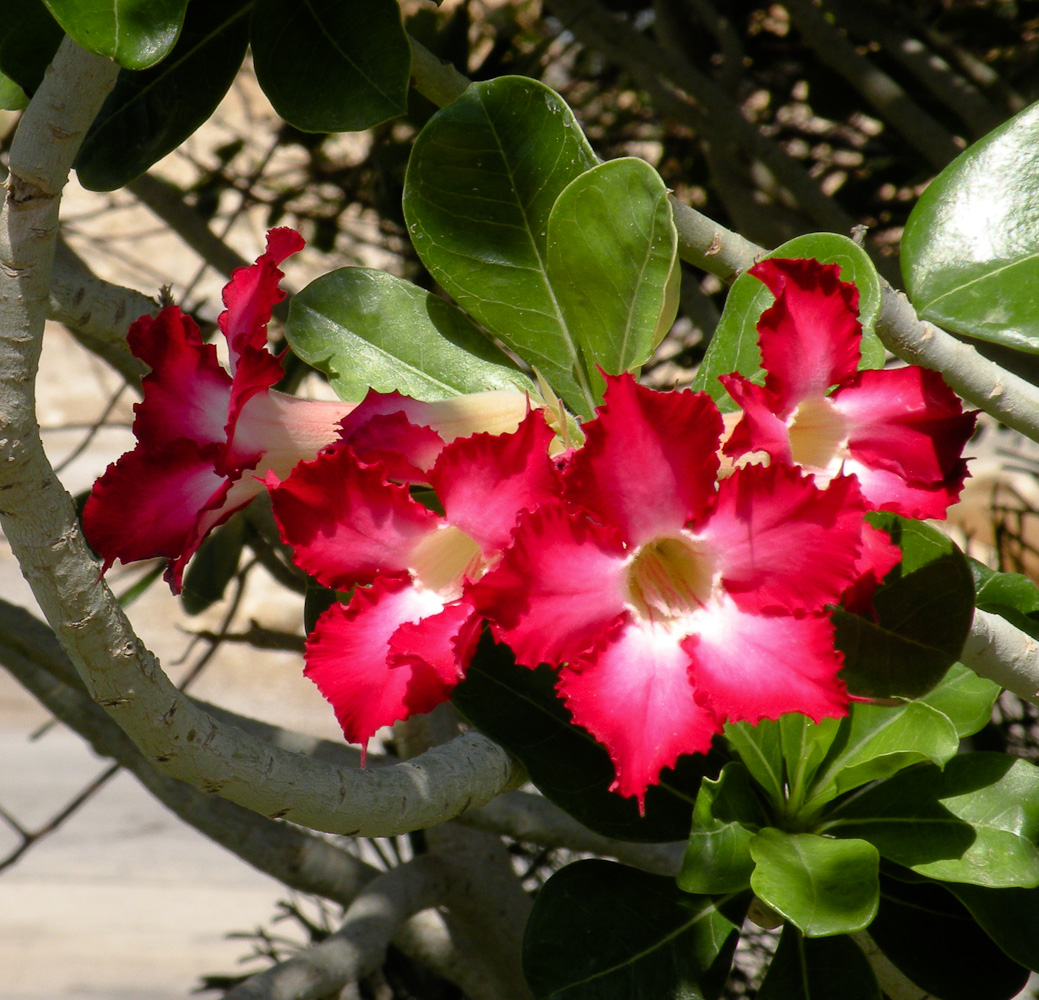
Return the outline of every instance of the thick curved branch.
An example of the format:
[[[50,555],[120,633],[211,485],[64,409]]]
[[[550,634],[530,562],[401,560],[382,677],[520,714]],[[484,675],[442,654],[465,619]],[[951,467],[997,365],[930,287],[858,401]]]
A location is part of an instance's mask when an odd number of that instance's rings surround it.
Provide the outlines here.
[[[970,634],[961,655],[961,661],[979,675],[994,681],[1023,700],[1039,706],[1039,642],[1002,617],[979,609],[975,611]]]

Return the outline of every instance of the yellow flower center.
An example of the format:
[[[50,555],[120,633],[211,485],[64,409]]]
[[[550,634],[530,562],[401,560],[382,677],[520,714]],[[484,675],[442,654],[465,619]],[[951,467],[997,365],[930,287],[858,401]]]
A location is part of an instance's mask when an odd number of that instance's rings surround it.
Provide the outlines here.
[[[627,582],[627,599],[640,618],[651,621],[667,623],[682,619],[702,607],[711,596],[716,562],[711,553],[702,549],[693,539],[682,536],[668,536],[653,540],[637,549],[628,567]]]
[[[788,423],[791,456],[794,463],[806,467],[821,469],[827,468],[847,438],[847,423],[827,397],[811,397],[801,402]]]
[[[477,579],[485,568],[481,547],[468,535],[453,525],[442,525],[419,542],[411,553],[411,570],[415,580],[423,586],[438,593],[448,601],[460,596],[463,581]]]

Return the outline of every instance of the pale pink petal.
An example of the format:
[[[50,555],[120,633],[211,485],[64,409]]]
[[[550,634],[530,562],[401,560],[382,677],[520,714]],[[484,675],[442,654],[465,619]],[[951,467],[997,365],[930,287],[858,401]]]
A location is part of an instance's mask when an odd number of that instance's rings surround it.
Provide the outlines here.
[[[358,589],[348,607],[337,603],[322,614],[307,641],[305,673],[331,704],[348,741],[364,744],[382,727],[415,714],[425,713],[448,698],[450,687],[425,663],[389,666],[390,640],[402,625],[435,615],[444,607],[435,594],[412,587],[406,580],[379,580],[371,589]]]
[[[589,730],[609,751],[617,776],[611,788],[626,796],[636,796],[642,809],[646,788],[658,781],[661,768],[673,766],[680,754],[709,751],[713,735],[721,728],[715,716],[696,701],[688,671],[689,659],[679,641],[681,637],[661,627],[644,626],[627,619],[614,628],[601,646],[580,662],[579,671],[563,669],[558,684],[576,723]]]
[[[863,547],[856,565],[856,580],[844,593],[841,603],[847,611],[867,617],[874,617],[873,598],[876,589],[884,578],[901,560],[902,552],[885,531],[875,528],[864,520],[863,525]]]
[[[533,667],[544,661],[557,665],[586,651],[605,630],[626,614],[625,571],[627,555],[615,530],[593,523],[582,515],[575,516],[557,502],[521,516],[513,545],[505,553],[500,564],[467,592],[477,610],[491,621],[495,637],[511,646],[518,662]]]
[[[719,717],[727,721],[756,723],[763,719],[775,719],[787,712],[800,712],[815,720],[846,715],[848,700],[844,684],[838,675],[844,660],[834,646],[832,624],[826,614],[765,616],[742,611],[734,601],[723,598],[696,615],[691,632],[683,645],[691,660],[690,674],[700,700]]]
[[[827,603],[835,603],[855,578],[861,543],[864,503],[854,478],[838,477],[824,490],[817,488],[812,478],[793,468],[777,463],[767,466],[752,465],[736,471],[721,482],[716,507],[696,537],[707,543],[716,556],[722,586],[744,610],[820,611]]]
[[[265,480],[270,490],[274,513],[285,542],[293,547],[297,565],[327,587],[344,590],[382,575],[407,573],[411,550],[418,541],[436,530],[439,520],[436,515],[411,498],[405,486],[386,481],[378,467],[360,465],[347,447],[339,445],[325,449],[315,460],[299,464],[282,483],[273,472]]]
[[[446,520],[478,542],[486,559],[494,558],[508,544],[520,511],[533,509],[559,494],[560,486],[555,467],[548,454],[548,447],[554,436],[539,410],[528,415],[515,433],[502,435],[480,434],[458,439],[445,447],[430,476],[430,482],[442,503]]]
[[[742,417],[733,429],[723,445],[723,453],[735,457],[762,450],[773,460],[788,463],[792,461],[789,433],[786,421],[778,417],[775,412],[778,405],[770,392],[763,387],[755,385],[741,375],[734,373],[729,375],[719,376],[719,380],[733,399],[743,411]]]
[[[848,426],[848,451],[853,458],[865,465],[897,473],[908,482],[918,484],[961,483],[965,473],[962,452],[974,429],[976,413],[963,413],[960,401],[937,372],[915,366],[889,370],[864,371],[836,391],[831,398],[835,408],[844,418]]]
[[[128,343],[134,355],[149,364],[154,370],[142,380],[142,401],[135,405],[134,434],[143,445],[154,450],[178,438],[188,438],[201,446],[224,441],[231,394],[231,379],[219,363],[214,346],[203,343],[197,325],[176,306],[168,306],[155,317],[143,316],[132,325],[128,334]]]
[[[723,424],[716,406],[706,394],[682,391],[658,392],[639,386],[630,375],[615,376],[606,376],[605,400],[596,418],[585,425],[586,443],[570,460],[564,475],[568,498],[588,509],[596,520],[619,527],[627,543],[634,546],[680,529],[712,503],[719,462],[717,451]]]
[[[861,327],[858,318],[858,291],[855,285],[839,280],[840,267],[834,264],[822,264],[814,259],[792,260],[770,258],[755,264],[748,272],[764,282],[777,300],[759,319],[758,327],[763,369],[767,371],[766,387],[775,397],[777,414],[786,419],[805,398],[824,396],[830,387],[854,376],[860,359]]]
[[[965,462],[962,473],[952,476],[948,483],[920,484],[908,483],[897,473],[868,466],[852,459],[846,459],[843,464],[843,471],[857,479],[869,509],[894,512],[903,516],[918,519],[944,519],[949,506],[957,502],[967,474]]]
[[[424,664],[432,668],[449,689],[462,679],[474,652],[479,639],[483,620],[465,599],[450,602],[438,613],[400,626],[391,638],[389,662],[394,666],[405,665],[415,666]]]

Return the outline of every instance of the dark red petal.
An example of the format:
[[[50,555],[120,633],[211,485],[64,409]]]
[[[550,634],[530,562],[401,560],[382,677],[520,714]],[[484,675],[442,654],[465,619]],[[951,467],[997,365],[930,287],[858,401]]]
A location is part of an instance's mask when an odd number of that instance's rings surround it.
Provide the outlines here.
[[[722,729],[714,715],[696,702],[688,671],[690,659],[681,646],[679,637],[667,630],[626,620],[613,629],[604,643],[580,663],[580,671],[562,670],[559,685],[575,722],[589,730],[606,747],[615,766],[616,778],[611,788],[626,796],[636,796],[642,809],[647,786],[657,782],[661,768],[673,766],[680,754],[709,751],[713,735]]]
[[[901,560],[902,552],[885,531],[875,528],[867,522],[863,522],[863,546],[856,568],[857,577],[853,584],[844,592],[841,603],[847,611],[870,618],[874,617],[873,596],[877,587],[883,579]]]
[[[873,468],[848,458],[843,464],[844,471],[857,479],[869,509],[893,512],[908,517],[919,519],[945,519],[948,507],[957,502],[967,475],[967,462],[961,462],[950,477],[948,482],[933,484],[909,484],[897,473],[882,469]]]
[[[831,396],[834,406],[848,424],[848,451],[855,460],[870,467],[894,472],[910,483],[921,485],[946,483],[963,475],[962,452],[974,429],[976,413],[962,413],[961,403],[938,372],[914,366],[897,369],[862,372]]]
[[[387,478],[410,483],[428,483],[429,472],[444,447],[444,440],[429,427],[411,423],[402,410],[392,413],[372,415],[344,438],[344,442],[361,462],[381,465]]]
[[[858,318],[858,290],[854,284],[841,281],[839,265],[821,263],[812,259],[790,260],[770,258],[759,262],[747,272],[763,281],[777,300],[759,319],[758,328],[763,368],[768,372],[765,385],[775,396],[778,415],[786,419],[805,398],[825,395],[831,386],[842,383],[855,375],[860,357],[861,327]]]
[[[482,619],[465,599],[450,602],[438,613],[414,622],[402,624],[395,632],[390,642],[389,662],[394,666],[404,665],[417,666],[425,665],[433,669],[447,688],[451,688],[462,679],[474,652],[480,635]]]
[[[717,451],[723,424],[715,404],[706,394],[682,391],[658,392],[639,386],[630,375],[608,376],[604,403],[596,418],[584,426],[586,442],[570,461],[564,474],[567,497],[586,508],[596,520],[618,527],[629,545],[641,545],[654,537],[678,531],[713,502],[716,476],[719,466]]]
[[[410,552],[416,543],[438,527],[438,516],[410,498],[407,487],[386,481],[379,466],[361,466],[348,448],[338,445],[326,449],[313,461],[300,463],[286,480],[280,482],[272,472],[265,478],[271,494],[274,513],[285,541],[295,549],[295,563],[326,586],[342,590],[374,580],[377,576],[407,573]]]
[[[778,417],[774,410],[779,406],[768,390],[752,383],[741,375],[734,373],[729,375],[719,376],[719,380],[743,412],[742,417],[724,443],[723,452],[727,455],[735,457],[758,451],[766,452],[774,461],[791,463],[791,449],[788,429],[785,420]]]
[[[521,516],[513,545],[505,553],[500,564],[467,592],[477,610],[493,622],[495,636],[511,645],[518,662],[532,667],[544,661],[557,665],[589,649],[601,634],[627,613],[625,587],[627,555],[616,533],[581,516],[572,516],[560,503],[555,503]]]
[[[427,712],[448,698],[450,687],[424,662],[390,667],[388,660],[393,635],[402,625],[438,614],[443,604],[430,591],[419,592],[404,580],[379,580],[371,589],[358,589],[348,607],[337,603],[322,614],[306,643],[306,674],[331,704],[348,741],[364,744],[382,727],[415,714]]]
[[[862,520],[866,507],[853,477],[838,477],[823,491],[797,469],[777,463],[767,467],[753,465],[737,470],[720,484],[717,506],[697,536],[707,542],[717,557],[722,585],[743,610],[820,611],[827,603],[835,603],[854,579],[861,546]]]
[[[498,435],[480,434],[458,439],[445,447],[430,476],[430,481],[444,508],[446,521],[463,531],[479,544],[486,558],[492,559],[508,544],[520,511],[533,509],[550,499],[559,497],[560,486],[555,467],[548,454],[548,447],[554,436],[539,410],[528,415],[515,433]]]
[[[775,719],[787,712],[801,712],[816,721],[847,714],[848,697],[839,673],[844,661],[833,645],[833,627],[827,614],[762,616],[741,610],[733,600],[723,600],[697,616],[696,629],[683,643],[691,661],[691,676],[699,700],[725,721],[756,723],[763,719]]]

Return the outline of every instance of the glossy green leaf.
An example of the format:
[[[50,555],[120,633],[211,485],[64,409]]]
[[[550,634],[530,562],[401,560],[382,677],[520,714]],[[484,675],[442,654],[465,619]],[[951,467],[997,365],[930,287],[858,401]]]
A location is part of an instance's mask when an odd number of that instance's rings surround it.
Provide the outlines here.
[[[1010,959],[1026,969],[1039,972],[1039,888],[1020,888],[992,889],[956,883],[947,883],[946,887],[966,908],[977,923]]]
[[[751,885],[757,897],[796,926],[808,937],[822,937],[855,932],[868,926],[876,913],[879,889],[878,882],[879,857],[876,847],[864,840],[838,840],[807,833],[790,833],[771,827],[762,830],[751,839],[749,847],[755,866],[751,878]]]
[[[824,719],[816,723],[800,713],[787,713],[778,720],[779,724],[786,777],[788,808],[799,810],[807,790],[813,780],[816,771],[826,757],[830,748],[840,729],[842,720],[835,718]]]
[[[756,996],[757,1000],[881,1000],[882,994],[868,961],[855,943],[845,935],[823,938],[804,938],[794,926],[787,924],[783,929],[779,944]]]
[[[772,295],[761,281],[747,273],[737,278],[728,294],[723,312],[693,384],[694,389],[709,392],[724,412],[732,412],[738,408],[717,380],[718,376],[738,372],[759,383],[764,381],[756,326],[761,315],[774,301]],[[833,234],[820,233],[802,236],[789,241],[766,256],[777,258],[813,258],[825,263],[836,263],[841,267],[840,280],[855,282],[860,294],[860,319],[863,329],[860,368],[878,368],[883,366],[885,353],[874,329],[880,306],[880,283],[875,268],[863,249],[847,238]]]
[[[556,674],[546,665],[533,670],[516,665],[508,646],[495,644],[485,635],[462,683],[456,687],[451,700],[469,721],[523,762],[533,782],[543,794],[592,830],[617,839],[650,842],[685,840],[689,832],[693,806],[703,777],[716,777],[725,761],[719,753],[681,757],[675,769],[662,771],[660,783],[647,790],[644,816],[640,816],[636,800],[609,791],[615,772],[607,752],[586,730],[571,723],[568,710],[555,691]]]
[[[978,894],[1001,896],[1017,890],[995,890],[949,884],[944,887],[932,882],[910,884],[881,876],[881,901],[877,916],[869,929],[869,934],[888,959],[911,980],[930,994],[943,1000],[1009,1000],[1020,992],[1028,978],[1028,971],[1007,957],[975,921],[970,914],[947,890],[965,889]]]
[[[370,386],[380,392],[398,391],[412,397],[431,400],[490,389],[512,388],[533,389],[529,380],[456,306],[403,280],[378,270],[349,267],[330,272],[316,279],[292,299],[285,334],[295,354],[329,376],[332,387],[343,400],[361,400]]]
[[[188,0],[108,0],[104,3],[86,2],[82,0],[44,0],[50,12],[66,33],[85,49],[113,59],[126,69],[139,70],[153,66],[167,56],[174,46],[184,21]]]
[[[852,693],[868,697],[919,697],[931,689],[957,660],[970,628],[974,610],[974,586],[970,570],[962,553],[943,532],[924,523],[889,514],[869,514],[869,522],[889,532],[903,551],[902,562],[876,591],[873,602],[878,620],[874,621],[838,608],[833,613],[837,644],[846,661],[842,675]]]
[[[111,190],[124,186],[194,133],[222,100],[240,68],[248,42],[248,7],[239,0],[208,0],[191,4],[175,49],[161,64],[142,72],[122,71],[86,137],[75,162],[80,183],[92,190]]]
[[[30,95],[36,90],[64,35],[60,25],[55,21],[42,0],[0,0],[0,71],[21,89]]]
[[[873,843],[884,857],[931,878],[998,888],[1039,886],[1039,767],[1001,753],[969,753],[952,757],[943,771],[930,764],[903,771],[836,806],[829,821],[820,827],[840,837],[864,838]]]
[[[978,732],[990,721],[992,708],[1002,689],[995,682],[982,678],[962,664],[956,663],[949,670],[940,683],[920,700],[942,712],[952,723],[960,739]]]
[[[724,728],[725,739],[731,750],[742,762],[754,780],[778,813],[784,809],[786,780],[784,765],[782,738],[778,721],[764,720],[753,727],[747,723],[727,724]]]
[[[601,388],[605,384],[595,367],[613,375],[636,370],[648,360],[659,341],[661,322],[667,303],[667,292],[676,261],[677,239],[667,189],[659,174],[644,161],[629,157],[603,163],[576,177],[558,196],[548,219],[547,266],[548,279],[557,296],[564,322],[580,350],[588,376]],[[668,329],[675,316],[664,317]]]
[[[678,880],[679,886],[686,892],[706,894],[737,892],[749,887],[754,864],[749,847],[751,840],[759,828],[767,824],[768,818],[753,788],[747,770],[741,762],[735,761],[726,764],[717,780],[703,779],[693,812],[692,829]]]
[[[721,902],[680,892],[671,878],[655,876],[603,860],[585,860],[566,866],[551,877],[538,894],[526,928],[523,945],[523,969],[534,1000],[714,1000],[722,995],[747,902],[746,895]]]
[[[805,808],[812,811],[836,796],[874,780],[885,778],[912,764],[924,761],[943,766],[959,749],[959,737],[952,722],[939,710],[921,701],[914,701],[895,706],[884,706],[865,703],[852,704],[850,713],[842,722],[824,766],[816,773]]]
[[[1004,573],[993,570],[974,559],[968,559],[975,583],[977,606],[985,610],[992,610],[998,614],[998,607],[1010,607],[1026,615],[1039,611],[1039,589],[1032,580],[1020,573]]]
[[[8,77],[0,73],[0,110],[16,111],[24,108],[28,103],[28,97],[19,85]]]
[[[279,115],[298,129],[312,132],[361,131],[406,112],[411,60],[410,45],[402,24],[400,8],[396,0],[367,0],[363,3],[350,3],[339,0],[255,0],[251,41],[257,80]]]
[[[553,204],[569,183],[597,162],[570,109],[558,94],[533,79],[502,77],[470,86],[463,95],[435,115],[416,139],[407,171],[404,195],[404,212],[415,248],[425,267],[458,304],[537,370],[575,411],[590,417],[596,401],[578,341],[568,326],[548,272],[548,223]]]
[[[901,261],[909,296],[921,317],[963,334],[1026,351],[1039,352],[1039,318],[1034,291],[1039,278],[1039,104],[1034,104],[969,148],[930,183],[910,215],[902,238]]]
[[[223,597],[225,589],[238,570],[246,534],[246,522],[244,516],[236,514],[212,533],[203,543],[191,560],[184,576],[181,604],[187,614],[192,615],[201,613]]]

